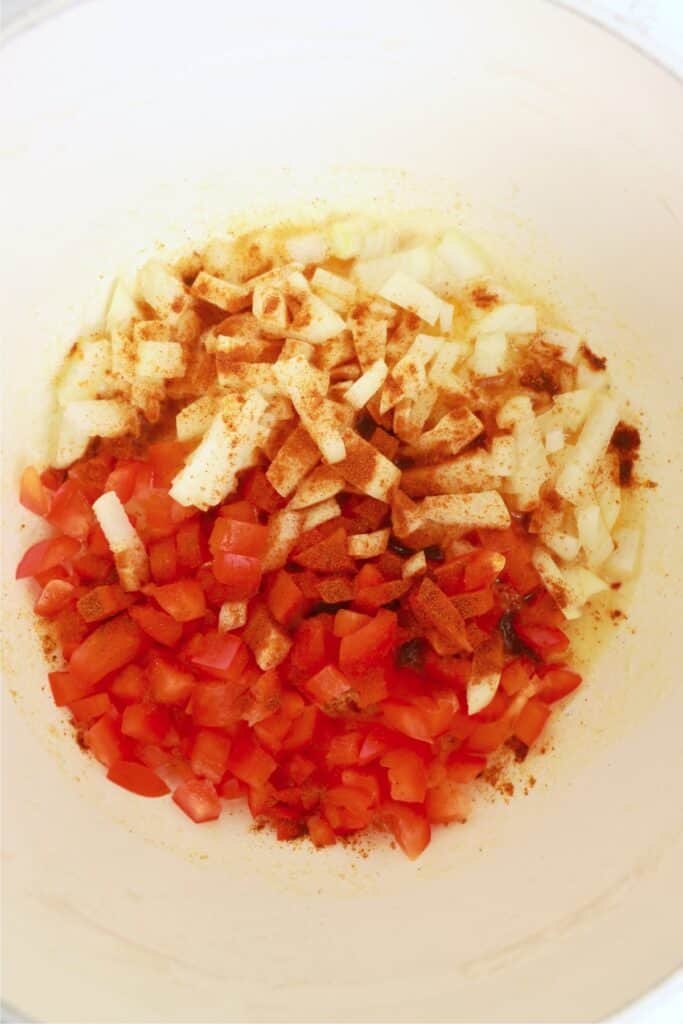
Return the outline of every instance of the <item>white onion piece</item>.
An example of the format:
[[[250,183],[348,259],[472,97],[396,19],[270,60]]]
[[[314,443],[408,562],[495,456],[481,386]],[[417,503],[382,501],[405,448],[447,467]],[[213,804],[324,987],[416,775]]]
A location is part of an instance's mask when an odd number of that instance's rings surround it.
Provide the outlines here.
[[[484,378],[496,376],[504,372],[507,362],[507,352],[508,346],[506,334],[501,332],[493,333],[479,333],[476,339],[473,353],[470,360],[470,365],[475,376]]]
[[[442,300],[432,291],[400,270],[392,275],[379,292],[380,296],[400,307],[414,313],[430,325],[434,324],[440,315]]]
[[[127,591],[137,591],[149,581],[149,563],[144,544],[132,524],[116,492],[108,490],[93,503],[93,511],[112,552],[122,588]]]
[[[566,362],[572,364],[576,362],[581,341],[581,336],[571,331],[555,328],[544,328],[543,333],[543,341],[561,350],[561,358]]]
[[[182,346],[178,342],[155,341],[144,341],[138,345],[136,367],[136,375],[147,379],[158,380],[176,378],[184,376],[185,370],[185,360]]]
[[[488,262],[483,250],[467,236],[457,229],[453,228],[446,232],[436,251],[439,256],[454,274],[458,282],[463,283],[481,277],[488,272]]]
[[[179,441],[186,442],[202,436],[209,427],[216,411],[216,400],[210,396],[204,395],[185,407],[176,415],[176,433]]]
[[[66,360],[56,383],[57,399],[60,405],[65,405],[70,402],[107,396],[115,390],[116,383],[112,378],[112,353],[110,340],[105,339],[82,340],[74,351]]]
[[[248,606],[247,602],[241,601],[231,601],[223,603],[219,611],[218,628],[219,632],[225,633],[243,627],[246,623]]]
[[[382,386],[388,374],[388,368],[384,360],[377,360],[355,381],[345,394],[345,401],[356,410],[363,408]]]
[[[323,262],[327,257],[329,248],[327,240],[322,232],[311,232],[304,234],[292,236],[286,241],[286,249],[289,256],[292,260],[306,264],[304,265]]]
[[[420,550],[411,556],[403,563],[402,576],[404,579],[425,573],[427,569],[427,561],[424,551]]]
[[[158,260],[150,260],[139,270],[137,285],[141,297],[162,319],[171,319],[182,311],[186,301],[186,293],[183,284],[167,266]]]
[[[181,505],[192,506],[205,510],[218,504],[236,487],[236,474],[253,460],[260,420],[267,406],[265,398],[258,391],[251,391],[246,396],[234,395],[225,399],[222,410],[216,414],[202,440],[173,481],[169,494]]]
[[[623,527],[616,530],[613,535],[616,547],[614,551],[603,567],[604,573],[610,578],[619,582],[625,581],[633,576],[636,570],[641,540],[641,531],[636,528]]]
[[[503,332],[509,334],[531,334],[537,331],[537,320],[535,307],[528,305],[522,305],[514,303],[506,303],[496,307],[482,317],[476,327],[479,334]]]
[[[619,408],[616,402],[607,395],[598,395],[585,422],[571,457],[558,476],[556,483],[556,490],[559,495],[574,504],[578,504],[585,492],[590,479],[607,448],[619,420]]]
[[[386,551],[390,534],[390,529],[383,529],[366,534],[357,534],[349,536],[347,544],[348,550],[348,554],[352,557],[362,559],[367,559],[377,557]]]

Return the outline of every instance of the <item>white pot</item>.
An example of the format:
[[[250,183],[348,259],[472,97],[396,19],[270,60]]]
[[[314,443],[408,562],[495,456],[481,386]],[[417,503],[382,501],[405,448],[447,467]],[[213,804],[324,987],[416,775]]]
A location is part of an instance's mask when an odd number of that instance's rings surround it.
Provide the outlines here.
[[[78,6],[13,39],[4,53],[2,148],[5,178],[3,232],[5,463],[4,824],[5,999],[29,1016],[50,1021],[560,1021],[601,1019],[673,972],[681,958],[681,867],[683,863],[681,611],[681,378],[683,371],[683,91],[679,82],[610,35],[559,7],[528,0],[463,3],[233,3],[103,0]],[[99,316],[113,275],[139,262],[159,241],[173,246],[268,206],[309,209],[424,206],[457,216],[549,297],[610,357],[615,378],[644,416],[643,473],[659,485],[650,491],[643,573],[628,604],[628,618],[593,664],[589,682],[552,727],[552,750],[524,766],[539,781],[527,797],[480,802],[468,826],[441,830],[417,863],[384,848],[365,858],[342,846],[319,852],[248,831],[243,814],[196,828],[164,802],[138,800],[106,782],[99,766],[82,755],[46,691],[44,661],[31,622],[28,588],[12,583],[13,565],[33,534],[15,499],[20,466],[40,455],[51,374],[78,329]]]

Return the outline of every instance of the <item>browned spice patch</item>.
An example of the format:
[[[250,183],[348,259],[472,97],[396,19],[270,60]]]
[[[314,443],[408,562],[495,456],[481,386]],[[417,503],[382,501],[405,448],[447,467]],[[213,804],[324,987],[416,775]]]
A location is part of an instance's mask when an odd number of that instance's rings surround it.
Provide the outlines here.
[[[498,295],[493,292],[489,291],[485,285],[480,285],[473,288],[471,292],[471,299],[478,308],[488,309],[500,302]]]
[[[580,347],[580,353],[593,370],[598,371],[605,370],[607,363],[607,358],[599,356],[584,342]]]
[[[516,737],[512,736],[507,740],[506,744],[513,754],[516,762],[523,762],[527,757],[529,750],[528,746]]]

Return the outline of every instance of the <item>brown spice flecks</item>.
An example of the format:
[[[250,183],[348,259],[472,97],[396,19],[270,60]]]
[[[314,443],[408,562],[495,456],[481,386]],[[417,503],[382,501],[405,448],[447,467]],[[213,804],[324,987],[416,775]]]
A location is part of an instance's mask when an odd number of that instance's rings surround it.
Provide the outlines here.
[[[630,453],[637,451],[641,444],[641,439],[640,434],[637,428],[620,421],[615,429],[610,442],[610,447],[619,452]]]
[[[492,292],[484,285],[478,285],[472,289],[471,296],[473,303],[479,308],[488,309],[499,302],[499,296]]]
[[[599,356],[592,351],[588,345],[585,342],[581,344],[580,353],[593,370],[598,371],[605,370],[607,363],[607,358]]]
[[[506,744],[512,751],[515,758],[515,761],[520,762],[524,761],[530,748],[520,740],[513,736],[507,740]]]
[[[633,460],[630,458],[626,458],[619,461],[619,482],[622,487],[630,486],[633,480]]]
[[[613,621],[617,621],[627,618],[626,613],[619,609],[612,609],[610,612],[610,616]]]
[[[610,584],[611,589],[616,591],[620,589],[623,583],[619,582],[614,582]]]

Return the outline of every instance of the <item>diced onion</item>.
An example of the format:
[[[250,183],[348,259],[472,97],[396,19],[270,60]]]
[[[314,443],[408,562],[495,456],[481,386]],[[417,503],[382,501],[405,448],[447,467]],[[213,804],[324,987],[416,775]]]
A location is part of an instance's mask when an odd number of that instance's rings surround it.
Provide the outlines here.
[[[403,564],[402,575],[404,579],[425,573],[427,569],[427,561],[424,551],[420,550],[408,558]]]
[[[390,534],[390,529],[383,529],[366,534],[357,534],[349,536],[348,541],[348,552],[351,557],[363,559],[367,559],[377,557],[386,551]]]
[[[247,602],[239,601],[229,601],[223,603],[219,611],[218,628],[220,632],[228,632],[242,627],[246,624],[248,607]]]
[[[377,360],[362,374],[348,390],[345,395],[345,401],[356,410],[363,408],[382,386],[388,374],[388,368],[384,360]]]
[[[641,540],[641,531],[636,528],[622,527],[614,531],[615,550],[603,566],[604,573],[610,578],[619,582],[625,581],[635,575]]]
[[[286,249],[291,259],[305,264],[319,263],[324,261],[328,254],[328,244],[327,240],[322,232],[311,232],[304,234],[296,235],[289,238],[286,243]]]
[[[467,236],[457,229],[451,229],[445,233],[441,242],[437,249],[437,253],[455,275],[457,280],[462,283],[478,278],[486,274],[488,269],[488,262],[482,250]]]
[[[182,377],[185,372],[185,365],[183,349],[179,343],[175,342],[153,341],[145,341],[138,345],[136,368],[137,375],[149,379],[159,380]]]
[[[464,529],[474,529],[481,528],[502,529],[510,525],[510,514],[500,494],[496,490],[476,493],[453,495],[426,496],[422,502],[421,510],[425,517],[435,522]]]
[[[149,568],[148,557],[143,543],[131,522],[116,492],[108,490],[93,503],[93,511],[112,552],[122,588],[127,591],[137,591],[149,581]]]
[[[209,396],[202,396],[182,409],[176,416],[176,432],[178,439],[183,442],[190,441],[202,436],[209,427],[216,411],[216,400]]]
[[[440,315],[442,300],[432,291],[403,272],[397,271],[392,275],[379,292],[381,297],[408,311],[413,312],[430,325],[434,324]]]
[[[138,289],[141,297],[155,312],[161,318],[168,319],[180,313],[185,304],[186,298],[185,288],[176,275],[162,262],[155,260],[149,260],[140,270],[138,276]]]
[[[537,320],[535,307],[528,305],[522,305],[514,303],[507,303],[498,306],[482,317],[476,327],[479,334],[503,332],[507,334],[534,334],[537,329]]]
[[[571,460],[566,463],[559,475],[555,484],[558,495],[577,505],[581,500],[589,480],[600,460],[603,456],[619,420],[619,407],[613,399],[606,395],[598,395],[595,400],[590,413],[584,424],[573,453]]]
[[[508,343],[506,334],[501,332],[478,334],[470,362],[473,373],[480,378],[493,377],[503,373],[506,367]]]
[[[232,396],[224,401],[223,409],[216,415],[199,445],[190,456],[182,470],[174,478],[170,491],[171,497],[181,505],[192,506],[205,510],[221,502],[236,486],[236,474],[252,460],[259,426],[259,421],[267,406],[266,400],[259,392],[253,391],[245,396]]]

